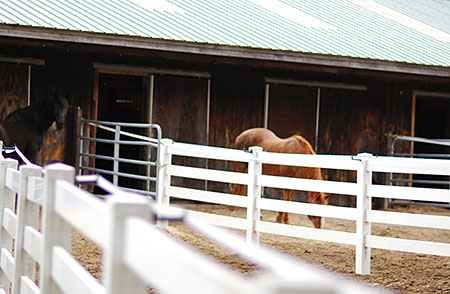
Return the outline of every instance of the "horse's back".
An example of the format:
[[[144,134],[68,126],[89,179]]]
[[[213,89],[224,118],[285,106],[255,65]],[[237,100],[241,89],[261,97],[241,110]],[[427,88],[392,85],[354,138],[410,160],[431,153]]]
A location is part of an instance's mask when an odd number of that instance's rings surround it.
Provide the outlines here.
[[[290,137],[286,138],[280,138],[271,131],[267,129],[261,128],[254,128],[243,131],[236,139],[235,142],[235,149],[247,149],[252,146],[259,146],[263,148],[263,150],[271,152],[289,153],[308,154],[313,154],[315,153],[310,144],[306,139],[299,135],[294,135]]]

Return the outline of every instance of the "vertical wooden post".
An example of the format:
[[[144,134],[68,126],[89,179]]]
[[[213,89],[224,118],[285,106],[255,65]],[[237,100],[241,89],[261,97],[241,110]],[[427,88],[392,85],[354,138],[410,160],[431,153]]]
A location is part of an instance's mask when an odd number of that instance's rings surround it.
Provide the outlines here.
[[[108,198],[109,211],[108,216],[108,244],[104,250],[103,267],[103,277],[106,293],[146,293],[146,285],[140,281],[132,271],[127,268],[123,261],[124,251],[125,222],[129,216],[140,217],[145,219],[151,222],[152,220],[150,209],[150,199],[132,194],[124,193],[122,194],[114,195]]]
[[[9,158],[5,159],[0,158],[0,225],[0,248],[2,252],[4,248],[7,252],[12,252],[12,238],[6,230],[3,225],[4,215],[4,211],[6,207],[14,211],[15,201],[15,194],[13,191],[6,187],[6,174],[8,168],[17,169],[18,162],[15,160]],[[0,270],[0,288],[5,289],[9,289],[10,282],[3,271],[4,270]]]
[[[355,260],[356,273],[362,275],[366,275],[370,274],[370,263],[371,249],[366,246],[366,236],[371,234],[371,223],[366,221],[367,211],[371,209],[371,197],[367,196],[366,189],[367,191],[367,185],[370,185],[372,180],[372,173],[367,170],[367,162],[372,156],[372,154],[366,153],[361,153],[353,159],[360,159],[360,165],[357,171],[357,183],[358,189],[356,209],[357,209],[356,236],[356,262]]]
[[[249,182],[247,191],[248,195],[247,218],[247,222],[246,239],[248,243],[259,244],[259,232],[255,230],[256,222],[260,221],[260,211],[257,207],[256,204],[259,198],[261,198],[261,186],[257,182],[258,178],[262,173],[262,164],[258,161],[259,153],[263,151],[262,147],[254,146],[249,148],[253,155],[253,158],[249,161],[248,172]]]
[[[24,228],[28,225],[38,229],[39,221],[39,205],[27,200],[29,178],[33,176],[38,177],[42,177],[42,167],[35,165],[24,165],[20,167],[20,183],[17,201],[17,218],[16,233],[14,251],[14,271],[12,289],[12,293],[20,293],[20,280],[22,275],[28,276],[31,280],[35,280],[36,265],[35,261],[26,254],[23,247],[24,243]]]
[[[167,188],[171,185],[171,176],[167,172],[167,167],[171,164],[172,160],[172,155],[168,153],[168,146],[174,142],[169,139],[162,139],[160,143],[160,155],[159,166],[157,167],[159,171],[159,178],[157,184],[158,185],[157,189],[158,193],[156,196],[157,200],[157,204],[160,206],[168,206],[170,202],[170,198],[166,192]],[[157,219],[157,225],[161,228],[168,228],[168,220],[161,220]]]
[[[69,253],[71,249],[71,227],[55,212],[55,200],[57,196],[55,192],[56,184],[57,181],[66,181],[70,183],[74,183],[75,171],[73,167],[60,163],[55,163],[45,167],[44,191],[45,199],[43,207],[42,235],[43,233],[42,263],[40,269],[40,283],[41,293],[51,294],[56,293],[61,293],[57,286],[54,282],[51,276],[52,268],[52,263],[53,249],[56,245],[65,248]]]

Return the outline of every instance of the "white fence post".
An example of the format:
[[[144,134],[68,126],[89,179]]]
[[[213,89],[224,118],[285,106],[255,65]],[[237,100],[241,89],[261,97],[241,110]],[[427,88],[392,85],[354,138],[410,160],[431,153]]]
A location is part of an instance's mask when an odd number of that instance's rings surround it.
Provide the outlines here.
[[[249,148],[250,152],[253,154],[253,158],[249,161],[248,168],[248,173],[249,181],[247,191],[248,195],[247,218],[247,223],[246,238],[248,243],[259,244],[259,232],[255,231],[256,222],[260,221],[260,210],[256,207],[256,203],[261,196],[261,186],[258,185],[257,181],[258,177],[262,174],[262,164],[258,161],[259,153],[263,151],[262,147],[254,146]]]
[[[17,221],[14,251],[14,272],[12,289],[12,293],[20,293],[20,284],[21,276],[26,275],[34,282],[36,270],[36,262],[27,254],[25,252],[23,247],[24,243],[24,234],[25,226],[31,226],[37,230],[38,230],[39,220],[39,205],[27,200],[29,178],[33,176],[38,177],[42,177],[42,167],[35,165],[24,165],[20,167],[20,184],[17,199]]]
[[[103,279],[106,292],[111,294],[118,293],[146,293],[146,285],[142,282],[137,277],[123,262],[125,239],[124,241],[125,231],[125,222],[128,216],[140,217],[149,221],[153,221],[151,215],[149,199],[138,195],[124,193],[111,196],[107,201],[109,206],[108,221],[108,244],[104,250]]]
[[[6,207],[14,211],[15,201],[15,194],[13,191],[6,187],[6,174],[8,168],[17,169],[18,162],[10,158],[6,159],[1,159],[0,162],[0,227],[0,245],[1,251],[5,250],[12,253],[12,244],[13,244],[11,235],[7,232],[3,224],[4,216],[4,211]],[[9,289],[10,282],[1,268],[0,271],[0,289]]]
[[[171,182],[171,176],[167,172],[167,168],[172,162],[172,155],[168,153],[168,145],[173,144],[173,141],[169,139],[162,139],[160,142],[160,157],[159,164],[161,164],[157,167],[159,170],[159,177],[157,185],[158,185],[158,195],[156,195],[157,201],[158,206],[168,206],[170,202],[170,198],[166,192],[166,188],[170,186]],[[157,219],[157,226],[161,228],[168,228],[168,220],[161,220]]]
[[[40,269],[40,283],[41,293],[51,294],[61,292],[51,277],[52,273],[52,258],[54,246],[60,246],[70,252],[71,248],[71,227],[56,213],[55,208],[55,187],[58,180],[66,181],[73,184],[74,182],[75,170],[73,167],[60,163],[55,163],[45,167],[45,196],[46,198],[43,205],[43,219],[42,226],[43,238],[42,263]]]
[[[353,159],[360,159],[360,165],[357,170],[357,181],[358,191],[356,205],[357,212],[356,233],[356,256],[355,260],[356,274],[365,275],[370,274],[370,264],[371,248],[366,246],[366,236],[371,235],[371,223],[367,222],[366,218],[367,216],[367,211],[371,209],[371,197],[366,194],[367,186],[371,184],[372,180],[372,172],[367,170],[367,162],[372,156],[372,154],[366,153],[361,153]]]

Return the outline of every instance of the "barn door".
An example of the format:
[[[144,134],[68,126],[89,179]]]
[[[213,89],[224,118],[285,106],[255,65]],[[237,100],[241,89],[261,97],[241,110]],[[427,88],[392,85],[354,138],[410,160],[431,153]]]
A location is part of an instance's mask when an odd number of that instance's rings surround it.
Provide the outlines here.
[[[314,148],[315,136],[315,130],[317,102],[317,88],[292,85],[278,84],[270,85],[270,98],[267,102],[268,109],[267,114],[266,127],[282,138],[288,137],[294,134],[299,134],[309,141]]]
[[[148,83],[145,76],[133,75],[127,75],[103,73],[98,73],[98,98],[97,119],[101,121],[124,122],[134,123],[141,122],[148,122],[145,120],[147,95],[146,97]],[[121,145],[120,150],[120,158],[131,159],[144,159],[146,155],[139,146],[131,145]],[[142,185],[142,181],[125,177],[119,178],[119,186],[135,189],[143,189]],[[146,171],[142,168],[132,164],[120,163],[119,172],[134,174],[145,174]],[[114,152],[114,144],[97,143],[95,153],[99,155],[109,156],[113,156]],[[113,162],[108,160],[96,160],[96,168],[113,171]],[[97,138],[114,139],[114,133],[101,129],[97,129]],[[136,129],[123,127],[122,131],[136,132]],[[112,181],[112,175],[104,175],[108,180]],[[131,141],[135,139],[127,137],[120,139]]]
[[[208,145],[209,115],[209,77],[154,74],[154,93],[151,122],[161,125],[163,137],[172,139],[179,142]],[[197,167],[206,167],[207,163],[206,159],[184,158],[178,158],[173,158],[174,165],[175,164]],[[193,188],[201,189],[205,189],[205,181],[191,180],[180,178],[173,178],[172,180],[174,185],[180,185]]]
[[[265,127],[269,128],[281,137],[287,137],[295,133],[302,135],[309,141],[317,153],[328,154],[356,154],[363,149],[369,153],[372,146],[363,145],[373,141],[366,139],[376,137],[380,134],[372,134],[371,127],[376,120],[373,116],[378,114],[369,114],[367,102],[364,98],[366,87],[362,85],[320,81],[286,80],[270,78],[266,78]],[[353,181],[355,175],[345,171],[323,170],[322,172],[325,178],[330,180]],[[352,205],[353,199],[337,195],[331,198],[331,204]],[[294,199],[300,201],[307,201],[307,193],[296,193]],[[269,189],[265,189],[270,193],[275,194]],[[355,107],[361,111],[354,111]]]
[[[306,139],[315,147],[315,131],[318,88],[298,85],[279,83],[266,84],[265,108],[265,127],[271,130],[281,138],[285,138],[298,133]],[[264,193],[267,197],[282,199],[282,192],[280,189],[265,188]],[[293,200],[298,201],[306,202],[308,198],[307,192],[296,192]]]

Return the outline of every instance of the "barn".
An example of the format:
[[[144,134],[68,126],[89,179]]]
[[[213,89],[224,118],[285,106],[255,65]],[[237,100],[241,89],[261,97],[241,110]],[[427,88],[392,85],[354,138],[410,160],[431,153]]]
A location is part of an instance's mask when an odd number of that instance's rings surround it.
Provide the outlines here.
[[[86,1],[0,1],[0,114],[2,119],[12,111],[48,97],[56,91],[68,97],[70,107],[66,126],[62,132],[51,130],[45,141],[39,164],[57,160],[75,164],[76,117],[109,121],[157,123],[162,127],[163,135],[176,141],[224,147],[229,147],[240,132],[250,127],[267,127],[282,137],[297,133],[309,140],[318,154],[356,154],[363,151],[383,156],[388,153],[388,134],[406,135],[430,138],[450,138],[450,2],[437,0],[390,1],[380,0],[294,1],[281,0],[207,1],[162,0]],[[328,170],[324,176],[329,179],[353,180],[356,175]],[[330,203],[341,205],[355,205],[346,197],[335,197]],[[404,145],[403,152],[411,152],[414,145]],[[374,180],[382,182],[387,180],[381,175]]]

